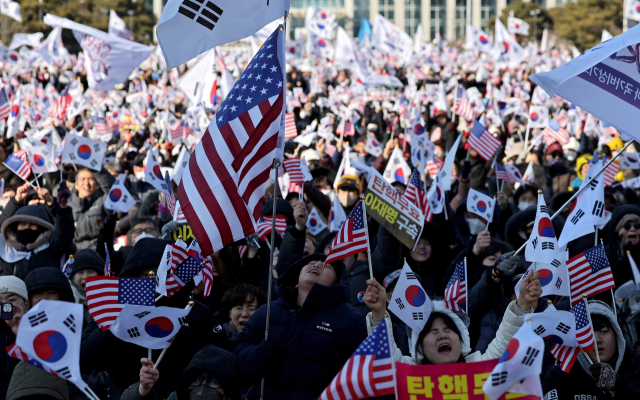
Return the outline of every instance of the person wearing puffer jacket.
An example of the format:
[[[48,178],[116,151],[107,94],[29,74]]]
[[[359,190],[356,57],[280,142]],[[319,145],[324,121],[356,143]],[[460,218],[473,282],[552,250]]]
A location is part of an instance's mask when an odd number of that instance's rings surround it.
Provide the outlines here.
[[[600,400],[609,399],[640,399],[640,353],[631,346],[626,343],[614,312],[607,304],[597,300],[588,301],[590,315],[593,326],[595,340],[599,357],[599,362],[594,349],[587,353],[580,352],[577,357],[577,361],[568,373],[562,371],[559,365],[552,367],[547,373],[542,383],[542,387],[545,399],[571,400],[580,399]]]
[[[484,361],[501,357],[512,337],[524,323],[524,314],[533,312],[532,304],[536,302],[542,294],[542,290],[539,280],[539,273],[530,271],[529,275],[522,279],[520,286],[520,295],[517,301],[512,301],[508,306],[497,334],[485,353],[477,352],[471,353],[470,340],[468,329],[468,317],[464,314],[448,309],[443,301],[433,301],[433,310],[421,332],[413,331],[410,338],[409,345],[411,356],[404,356],[391,339],[393,357],[395,361],[414,365],[425,364],[441,364]],[[366,318],[369,336],[385,317],[390,327],[391,321],[385,311],[386,307],[386,291],[377,281],[369,280],[367,292],[364,297],[365,302],[372,311]]]

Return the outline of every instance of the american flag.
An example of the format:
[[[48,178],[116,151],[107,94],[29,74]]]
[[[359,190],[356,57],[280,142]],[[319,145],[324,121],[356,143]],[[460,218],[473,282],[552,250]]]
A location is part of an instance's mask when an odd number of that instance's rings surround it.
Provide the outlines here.
[[[30,359],[22,350],[16,343],[15,343],[5,348],[7,352],[7,353],[10,357],[27,362],[29,363]],[[42,368],[46,370],[48,369],[44,368]],[[50,369],[49,372],[51,372]]]
[[[428,160],[427,163],[427,168],[432,179],[436,176],[439,170],[439,168],[443,168],[444,162],[441,158],[434,154],[433,156],[433,160]]]
[[[171,140],[176,140],[184,138],[191,134],[192,132],[188,125],[187,120],[183,119],[174,124],[174,125],[170,127],[170,134]]]
[[[304,182],[304,176],[300,164],[300,159],[295,157],[283,159],[283,163],[287,173],[289,174],[290,183],[303,184]]]
[[[594,335],[588,318],[584,301],[580,301],[569,310],[574,314],[576,323],[576,338],[579,345],[583,351],[588,352],[594,348]]]
[[[259,218],[266,186],[275,155],[283,109],[283,75],[277,55],[283,51],[278,44],[279,30],[276,29],[263,45],[230,91],[189,160],[188,168],[183,172],[178,195],[183,211],[194,235],[199,241],[203,255],[208,255],[255,232],[255,222]]]
[[[455,114],[461,116],[467,121],[471,121],[474,117],[473,108],[471,103],[469,99],[464,98],[462,99],[456,99],[455,110]]]
[[[614,180],[616,175],[620,169],[620,165],[617,161],[611,162],[611,164],[607,166],[603,173],[604,177],[604,184],[610,187]],[[605,165],[609,161],[609,157],[603,155],[599,152],[595,151],[591,163],[592,164],[597,164],[599,160],[599,156],[602,155]]]
[[[554,344],[550,351],[554,357],[560,362],[560,366],[561,370],[568,373],[571,369],[575,362],[579,353],[579,349],[576,347],[572,347],[558,344]]]
[[[107,134],[111,134],[115,132],[118,128],[118,124],[113,124],[108,121],[103,117],[95,115],[91,115],[91,118],[93,125],[99,133],[103,135]]]
[[[320,395],[319,400],[353,400],[394,394],[395,389],[394,368],[394,363],[391,350],[389,330],[385,319],[377,328],[369,335],[348,360],[326,389]]]
[[[609,290],[615,287],[614,281],[608,260],[602,244],[601,244],[575,256],[567,261],[567,265],[570,279],[571,295],[571,304],[574,305],[582,300],[583,293],[590,297],[602,292]]]
[[[467,312],[460,307],[461,303],[466,301],[467,297],[466,276],[466,257],[457,263],[454,272],[445,289],[445,304],[447,308],[456,311]]]
[[[294,114],[292,113],[286,113],[285,116],[285,139],[290,139],[294,138],[298,136],[297,128],[295,122]]]
[[[0,120],[3,119],[8,118],[11,112],[11,103],[8,98],[4,86],[0,91]]]
[[[188,283],[203,269],[203,265],[196,261],[193,257],[189,256],[176,269],[172,271],[166,282],[167,297],[174,295],[177,291]]]
[[[441,129],[440,127],[436,127],[431,134],[431,141],[434,142],[441,139],[442,133],[441,134]]]
[[[353,123],[347,120],[343,119],[336,129],[336,135],[340,134],[346,136],[354,136],[355,134],[355,129]]]
[[[570,115],[569,117],[568,113],[563,110],[556,116],[556,117],[560,126],[560,127],[565,128],[570,120]]]
[[[551,119],[548,126],[544,128],[542,132],[543,138],[547,146],[551,145],[554,142],[558,142],[563,145],[566,144],[570,141],[570,137],[566,130],[560,127],[559,122],[555,119]]]
[[[418,168],[415,168],[412,174],[404,194],[405,199],[414,204],[422,211],[423,215],[426,215],[428,205],[428,201],[424,187],[419,173]]]
[[[111,274],[111,265],[109,251],[106,243],[104,244],[105,248],[105,255],[106,253],[104,272],[104,276],[110,276]]]
[[[55,100],[50,108],[49,113],[51,117],[60,120],[64,120],[66,116],[68,105],[71,103],[72,99],[71,95],[69,95],[69,90],[71,83],[69,83],[63,90],[60,94],[58,98]]]
[[[477,119],[474,119],[474,123],[472,131],[468,138],[468,142],[471,147],[478,152],[478,153],[486,162],[491,158],[501,145],[501,141],[494,137],[487,131],[485,126],[480,123]]]
[[[303,194],[303,185],[297,183],[291,182],[289,182],[288,189],[288,193],[294,193]]]
[[[27,159],[27,155],[25,150],[20,150],[10,155],[6,160],[2,163],[19,176],[25,181],[30,176],[31,172],[30,164]]]
[[[364,223],[364,219],[366,215],[364,202],[360,201],[354,208],[349,215],[347,219],[334,239],[330,250],[325,261],[326,264],[336,261],[361,252],[367,251],[368,247],[368,238]]]
[[[213,266],[212,261],[208,256],[205,260],[204,267],[202,270],[203,277],[202,278],[204,288],[203,293],[203,297],[208,297],[211,293],[213,282]]]
[[[179,265],[185,261],[189,257],[189,253],[187,249],[186,243],[185,243],[180,239],[172,244],[171,255],[171,263],[170,268],[173,272],[177,267]]]
[[[71,274],[74,262],[73,255],[70,255],[68,259],[65,263],[61,268],[62,271],[68,279],[71,275]]]
[[[515,166],[511,165],[502,165],[500,162],[496,163],[497,173],[497,179],[512,182],[518,182],[524,185],[524,182],[520,173]]]
[[[256,232],[261,240],[264,240],[271,231],[272,225],[272,218],[270,217],[261,216],[259,220],[257,225]],[[275,228],[277,233],[283,238],[287,225],[285,216],[278,216],[277,214],[276,219]]]
[[[154,278],[134,278],[98,276],[86,278],[86,286],[85,286],[88,310],[93,319],[103,331],[107,330],[114,322],[126,304],[151,306],[155,306],[155,290],[156,286]]]

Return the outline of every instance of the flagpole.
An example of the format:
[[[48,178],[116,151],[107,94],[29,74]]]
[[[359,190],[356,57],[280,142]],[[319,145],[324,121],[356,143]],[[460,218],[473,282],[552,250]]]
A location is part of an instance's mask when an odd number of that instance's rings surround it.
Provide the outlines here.
[[[465,277],[465,284],[468,288],[467,273],[467,257],[464,257],[464,261]],[[465,298],[466,302],[465,307],[466,314],[469,315],[468,302],[469,296],[469,292],[468,289]]]
[[[634,142],[633,138],[630,142],[629,142],[610,160],[593,176],[589,180],[586,184],[582,185],[572,196],[572,197],[559,208],[550,219],[553,220],[560,214],[565,207],[569,204],[587,187],[589,187],[591,182],[606,169],[609,165],[615,161],[624,150]],[[526,246],[529,240],[527,239],[522,245],[514,254],[515,255],[519,254]]]
[[[585,305],[586,312],[592,332],[593,337],[594,341],[594,345],[597,362],[600,363],[600,359],[597,345],[597,341],[595,336],[595,332],[593,328],[592,320],[591,318],[586,294],[582,294],[582,299]]]
[[[167,347],[163,349],[159,357],[153,367],[153,369],[157,369],[160,363],[167,351],[169,347],[168,347]],[[192,299],[188,303],[188,307],[193,307],[195,303]]]
[[[367,252],[368,260],[370,275],[370,279],[372,280],[374,279],[372,266],[371,255],[370,245],[369,240],[369,236],[367,222],[367,216],[366,209],[364,201],[365,197],[364,195],[361,195],[361,200],[363,211],[363,220],[365,232],[365,235],[367,239]]]
[[[35,189],[35,186],[30,182],[26,179],[22,177],[15,171],[10,168],[3,162],[3,166],[4,164],[7,168],[8,169],[25,181],[25,183],[28,183],[31,187]]]

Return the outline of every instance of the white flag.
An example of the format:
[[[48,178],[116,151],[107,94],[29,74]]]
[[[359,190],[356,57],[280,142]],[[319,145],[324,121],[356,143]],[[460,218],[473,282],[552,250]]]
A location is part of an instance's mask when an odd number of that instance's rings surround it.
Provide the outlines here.
[[[535,313],[525,316],[525,324],[528,324],[527,319],[530,319],[531,325],[533,332],[544,339],[554,343],[571,347],[577,347],[576,332],[576,326],[575,315],[569,311],[556,311],[546,312]]]
[[[179,81],[178,86],[185,94],[193,104],[199,104],[203,101],[208,107],[212,107],[211,100],[216,93],[217,88],[216,86],[217,76],[215,68],[215,53],[213,48],[201,57],[197,63],[191,67],[183,77]]]
[[[541,373],[544,348],[544,343],[543,339],[535,334],[526,322],[512,338],[508,344],[505,351],[487,379],[482,389],[487,396],[492,400],[496,400],[510,388],[515,384],[525,379]]]
[[[544,106],[531,106],[529,109],[529,121],[528,119],[529,128],[546,128],[549,124],[549,111],[548,107]]]
[[[538,200],[536,218],[532,232],[525,249],[525,260],[531,262],[541,262],[547,264],[551,263],[554,259],[555,255],[558,250],[558,245],[555,232],[550,218],[548,209],[546,205],[542,194],[538,194]]]
[[[367,153],[372,155],[376,157],[380,156],[383,152],[383,149],[381,145],[376,138],[371,135],[367,135],[367,140],[365,146],[365,150]]]
[[[529,24],[523,20],[518,18],[514,17],[513,11],[511,11],[508,18],[508,32],[515,34],[519,34],[527,36],[529,35]]]
[[[471,212],[483,218],[489,222],[493,221],[495,203],[497,202],[492,198],[474,189],[470,189],[468,194],[467,201],[467,211]]]
[[[53,146],[50,144],[35,144],[26,149],[31,166],[34,173],[38,174],[58,171],[58,167],[55,163],[55,154],[53,150]]]
[[[594,224],[595,225],[591,212],[590,191],[586,189],[579,194],[575,200],[570,213],[562,229],[558,242],[559,250],[565,249],[568,243],[573,240],[583,236],[595,232]]]
[[[190,154],[185,146],[183,146],[177,159],[173,171],[172,175],[172,179],[178,186],[180,183],[182,174],[186,167],[187,167]]]
[[[14,33],[9,49],[12,50],[16,49],[24,45],[25,46],[37,47],[44,36],[41,32],[31,34],[19,33]]]
[[[523,177],[523,180],[525,184],[529,184],[530,186],[533,182],[534,184],[535,177],[533,167],[533,161],[530,161]]]
[[[9,0],[2,0],[0,3],[0,13],[9,17],[10,17],[19,22],[22,22],[22,17],[20,11],[20,6],[17,2]]]
[[[157,159],[157,151],[155,147],[147,151],[147,155],[144,161],[144,172],[145,170],[144,180],[158,190],[166,194],[167,196],[171,194],[168,186],[162,174],[162,172]]]
[[[61,163],[73,163],[81,165],[96,171],[101,171],[103,160],[106,147],[106,143],[100,141],[87,138],[69,133],[65,137],[65,144],[62,153]]]
[[[20,114],[21,106],[21,91],[22,90],[18,89],[15,95],[14,101],[11,107],[11,111],[7,120],[7,138],[11,138],[16,135],[19,131]]]
[[[348,172],[351,168],[350,155],[350,147],[345,146],[343,153],[341,162],[337,172],[336,177],[334,180],[334,189],[337,189],[338,184],[343,175],[348,174]]]
[[[513,68],[519,65],[519,63],[524,59],[524,50],[507,30],[502,23],[499,18],[496,18],[495,25],[495,40],[494,44],[496,53],[495,54],[496,61],[506,63],[509,67]]]
[[[110,16],[108,30],[109,35],[118,37],[129,40],[133,40],[133,35],[127,27],[126,23],[120,18],[114,10],[110,10]]]
[[[568,268],[566,264],[568,257],[567,251],[561,250],[555,254],[554,259],[551,263],[547,264],[539,262],[535,264],[536,270],[540,275],[540,281],[543,292],[542,297],[555,295],[562,296],[570,296],[571,294]],[[533,268],[533,263],[523,276],[524,277],[528,275],[529,271]],[[520,294],[516,293],[517,297]]]
[[[634,260],[629,251],[627,251],[627,254],[630,265],[634,278],[635,284],[639,291],[640,289],[640,272]]]
[[[411,174],[411,170],[404,158],[402,150],[397,146],[393,151],[386,167],[383,175],[386,180],[390,183],[398,182],[402,184],[407,185],[409,181]]]
[[[301,157],[300,165],[301,171],[303,175],[303,179],[305,182],[312,181],[313,177],[310,172],[305,157]]]
[[[165,307],[154,307],[126,304],[121,311],[113,325],[109,328],[116,337],[126,342],[132,343],[145,348],[152,349],[163,349],[169,347],[180,329],[185,323],[186,318],[192,308],[188,305],[185,309]]]
[[[82,48],[85,60],[84,64],[86,69],[89,88],[107,91],[113,89],[114,85],[126,81],[133,69],[148,57],[150,53],[154,50],[154,46],[146,46],[117,37],[112,36],[100,30],[49,14],[43,19],[47,25],[65,28],[73,30],[74,36]]]
[[[125,186],[126,174],[120,174],[113,184],[107,197],[104,203],[104,207],[107,209],[126,213],[136,204],[136,200],[131,195]]]
[[[621,182],[622,187],[627,188],[637,189],[640,188],[640,176],[638,177]],[[605,212],[606,214],[606,209]]]
[[[462,135],[458,135],[458,137],[452,146],[447,154],[441,171],[442,185],[443,190],[447,191],[451,190],[451,182],[453,167],[455,160],[456,155],[461,139]]]
[[[332,39],[334,30],[338,25],[336,21],[336,14],[328,10],[319,7],[315,7],[308,7],[305,19],[305,26],[308,31],[313,33],[317,36],[324,39]]]
[[[334,63],[339,66],[350,71],[355,74],[357,78],[364,80],[372,74],[367,64],[367,60],[360,50],[360,49],[353,39],[342,27],[338,27],[334,57]]]
[[[431,213],[436,214],[442,213],[445,206],[445,193],[442,187],[441,180],[441,175],[442,174],[438,173],[433,180],[427,192],[426,196],[428,201],[431,208]]]
[[[620,154],[619,158],[622,169],[629,169],[636,170],[640,169],[640,159],[637,153],[625,152]]]
[[[371,40],[376,49],[388,54],[396,54],[407,64],[410,62],[413,51],[413,41],[407,33],[396,25],[379,14],[378,13],[372,32]]]
[[[24,315],[20,323],[16,343],[22,352],[28,356],[32,364],[39,366],[45,370],[71,382],[84,391],[87,386],[82,379],[79,363],[81,339],[84,313],[82,305],[60,301],[46,300],[41,300]]]
[[[601,38],[601,42],[604,42],[609,40],[613,38],[613,35],[605,29],[605,30],[602,31]]]
[[[327,224],[323,221],[317,209],[314,207],[309,214],[306,226],[310,233],[315,236],[327,228]]]
[[[601,173],[592,180],[590,184],[590,190],[586,189],[584,190],[589,193],[590,206],[586,209],[591,211],[593,222],[596,225],[605,224],[604,207],[605,209],[605,197],[604,192],[605,188],[604,181],[604,172]],[[587,184],[591,178],[603,168],[605,164],[605,160],[600,160],[591,165],[584,178],[581,187]]]
[[[465,49],[470,50],[477,50],[481,52],[488,53],[493,53],[493,43],[490,37],[485,33],[481,30],[476,28],[471,25],[467,25],[467,34],[466,38]]]
[[[624,17],[636,21],[640,21],[640,1],[636,0],[624,0]]]
[[[339,231],[343,223],[346,221],[347,217],[345,212],[341,204],[338,199],[338,196],[334,194],[334,196],[329,220],[330,226],[330,231],[332,232]]]
[[[216,46],[235,41],[252,35],[269,23],[282,17],[290,9],[290,0],[272,0],[268,3],[262,0],[250,0],[240,3],[233,0],[218,0],[200,3],[186,2],[179,0],[169,0],[165,6],[156,29],[157,36],[169,69],[173,68]],[[188,32],[188,41],[184,36]]]
[[[433,304],[421,285],[417,275],[411,269],[405,260],[402,270],[395,287],[388,309],[392,312],[414,331],[420,332],[424,327],[433,309]]]

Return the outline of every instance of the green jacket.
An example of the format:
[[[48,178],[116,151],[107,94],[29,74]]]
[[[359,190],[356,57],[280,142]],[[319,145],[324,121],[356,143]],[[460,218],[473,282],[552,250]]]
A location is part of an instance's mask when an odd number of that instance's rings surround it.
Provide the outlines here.
[[[140,383],[138,382],[125,390],[120,399],[121,400],[158,400],[156,396],[154,391],[152,390],[144,397],[140,396],[138,389]],[[176,392],[172,392],[166,400],[177,400],[177,396]]]
[[[20,361],[15,368],[9,384],[6,400],[17,400],[31,396],[48,396],[60,400],[70,400],[66,381],[26,362]]]

